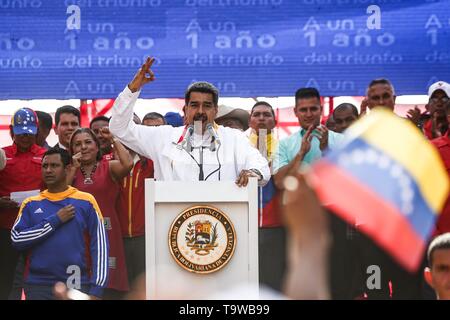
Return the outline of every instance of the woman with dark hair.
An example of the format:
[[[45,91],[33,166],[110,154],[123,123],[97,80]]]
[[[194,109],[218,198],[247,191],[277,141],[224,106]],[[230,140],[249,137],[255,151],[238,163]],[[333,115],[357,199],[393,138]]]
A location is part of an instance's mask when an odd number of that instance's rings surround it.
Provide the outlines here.
[[[79,128],[72,134],[70,142],[70,150],[72,157],[72,166],[68,175],[69,184],[81,191],[87,192],[93,195],[97,201],[104,219],[110,245],[108,286],[104,294],[104,299],[116,299],[120,298],[121,294],[129,290],[122,237],[115,203],[119,195],[119,183],[122,178],[128,175],[133,166],[133,162],[131,157],[123,145],[113,137],[108,128],[100,128],[103,138],[109,141],[113,144],[118,156],[118,160],[112,160],[108,161],[102,158],[99,141],[93,132],[88,128]]]

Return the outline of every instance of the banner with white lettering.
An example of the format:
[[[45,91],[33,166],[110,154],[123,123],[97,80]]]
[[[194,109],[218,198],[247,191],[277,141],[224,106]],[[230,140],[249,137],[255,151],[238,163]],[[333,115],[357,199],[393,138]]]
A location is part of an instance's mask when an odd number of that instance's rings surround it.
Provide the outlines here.
[[[438,80],[450,81],[450,1],[412,0],[188,0],[0,0],[0,99],[28,98],[113,98],[122,90],[148,55],[158,57],[153,69],[157,80],[141,93],[141,97],[182,97],[187,86],[194,81],[204,80],[214,83],[220,90],[222,96],[292,96],[299,87],[314,86],[325,96],[362,95],[371,79],[385,77],[393,82],[397,94],[425,94],[429,85]]]

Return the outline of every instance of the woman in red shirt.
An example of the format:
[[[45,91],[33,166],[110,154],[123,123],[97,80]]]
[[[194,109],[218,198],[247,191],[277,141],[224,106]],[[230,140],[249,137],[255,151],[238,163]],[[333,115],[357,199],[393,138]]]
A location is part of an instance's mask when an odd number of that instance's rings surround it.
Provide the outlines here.
[[[105,127],[101,129],[101,133],[105,139],[109,140],[113,144],[119,159],[109,161],[102,159],[99,142],[94,133],[89,128],[79,128],[72,134],[70,144],[70,150],[73,160],[73,164],[68,175],[69,183],[79,190],[90,193],[94,196],[98,203],[104,219],[110,245],[108,289],[105,290],[104,299],[117,299],[121,297],[121,294],[129,290],[123,244],[120,226],[116,209],[116,201],[119,195],[119,186],[118,182],[124,177],[128,175],[133,166],[131,157],[123,145],[113,137],[108,128]]]

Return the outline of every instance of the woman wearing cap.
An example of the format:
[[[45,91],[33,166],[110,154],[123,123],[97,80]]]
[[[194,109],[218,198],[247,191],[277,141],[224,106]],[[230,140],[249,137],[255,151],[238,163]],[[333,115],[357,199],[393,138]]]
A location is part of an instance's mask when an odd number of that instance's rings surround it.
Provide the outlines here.
[[[93,132],[87,128],[79,128],[72,134],[70,142],[70,151],[72,156],[73,162],[71,170],[68,175],[68,182],[77,189],[92,194],[97,201],[104,219],[109,241],[110,252],[109,259],[109,274],[108,285],[104,295],[104,299],[116,299],[121,298],[121,294],[129,290],[122,237],[115,203],[118,198],[119,192],[119,187],[118,183],[124,177],[128,175],[133,166],[133,162],[128,152],[122,144],[114,138],[107,127],[100,128],[102,136],[113,144],[118,156],[118,160],[109,160],[102,159],[99,141]]]

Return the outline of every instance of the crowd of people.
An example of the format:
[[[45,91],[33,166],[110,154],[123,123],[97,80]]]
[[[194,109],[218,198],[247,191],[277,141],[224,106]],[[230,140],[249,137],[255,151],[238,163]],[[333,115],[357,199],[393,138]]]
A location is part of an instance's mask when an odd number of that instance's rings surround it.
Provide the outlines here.
[[[164,116],[155,112],[148,113],[142,120],[132,111],[142,87],[156,79],[151,69],[154,59],[149,57],[115,101],[111,118],[100,116],[92,119],[89,128],[82,128],[79,110],[72,106],[61,106],[56,112],[54,129],[59,142],[51,148],[45,140],[53,126],[52,117],[47,113],[24,108],[17,110],[12,118],[10,130],[12,144],[0,150],[0,299],[54,299],[55,284],[62,282],[87,294],[93,299],[122,299],[137,285],[145,271],[145,228],[144,179],[195,181],[235,181],[239,187],[246,186],[250,178],[258,179],[259,267],[259,283],[293,298],[322,299],[425,299],[429,298],[450,299],[450,200],[446,204],[436,224],[434,235],[421,269],[412,274],[402,269],[394,260],[354,226],[344,222],[321,204],[298,170],[306,164],[312,164],[329,151],[342,145],[346,129],[374,107],[394,111],[396,94],[393,86],[388,79],[375,79],[368,85],[366,97],[359,108],[349,103],[338,105],[326,121],[322,118],[323,108],[319,91],[314,88],[300,88],[295,93],[294,112],[300,127],[299,131],[279,142],[274,133],[277,123],[273,106],[265,101],[257,101],[250,112],[218,105],[219,91],[207,81],[190,84],[185,93],[184,117],[172,112]],[[408,111],[407,121],[411,121],[436,148],[450,174],[450,148],[448,130],[450,115],[450,84],[440,81],[430,86],[425,113],[416,108]],[[381,288],[368,288],[366,268],[374,264],[382,266]],[[287,178],[296,178],[299,187],[296,191],[285,187]]]

